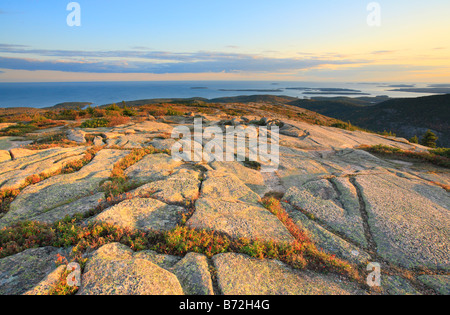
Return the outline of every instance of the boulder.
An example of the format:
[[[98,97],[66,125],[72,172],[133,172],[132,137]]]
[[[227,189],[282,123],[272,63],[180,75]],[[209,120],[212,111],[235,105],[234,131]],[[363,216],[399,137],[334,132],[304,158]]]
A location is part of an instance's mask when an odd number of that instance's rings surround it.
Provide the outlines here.
[[[52,272],[45,277],[39,284],[32,289],[23,294],[26,295],[34,295],[32,296],[41,295],[50,295],[53,289],[59,282],[61,278],[66,270],[67,267],[65,265],[61,265]]]
[[[99,136],[96,136],[93,141],[94,146],[102,146],[104,145],[103,138]]]
[[[206,175],[206,180],[203,182],[201,194],[205,198],[217,199],[231,201],[238,201],[257,204],[261,200],[260,196],[248,187],[234,175],[221,169],[220,171],[208,171]]]
[[[159,150],[167,150],[171,151],[171,150],[173,146],[177,141],[174,139],[170,139],[170,138],[168,139],[155,139],[149,142],[149,146],[150,145]]]
[[[77,172],[55,176],[24,189],[11,205],[10,210],[4,217],[0,219],[0,227],[22,220],[25,220],[42,215],[54,209],[71,203],[81,198],[87,197],[98,192],[100,184],[109,178],[114,164],[127,155],[130,152],[121,150],[101,150],[90,163]]]
[[[211,276],[206,256],[195,253],[188,253],[184,258],[173,267],[173,272],[177,277],[183,288],[186,295],[214,295],[214,293]]]
[[[81,295],[181,295],[184,293],[179,281],[175,275],[160,267],[153,263],[149,260],[135,257],[135,253],[127,247],[117,243],[113,243],[102,247],[95,252],[87,263],[81,280],[82,284],[78,294]]]
[[[334,178],[330,180],[324,180],[311,181],[298,188],[294,187],[290,188],[284,197],[285,201],[311,214],[316,218],[336,230],[342,233],[354,241],[364,246],[368,246],[364,233],[363,221],[361,217],[360,208],[358,197],[355,187],[351,184],[348,178]]]
[[[4,150],[0,150],[0,163],[5,161],[9,161],[11,160],[11,156],[9,151]]]
[[[287,242],[293,241],[294,239],[286,228],[277,217],[272,214],[266,209],[259,205],[240,202],[233,202],[212,198],[201,198],[196,203],[196,210],[193,216],[188,220],[187,225],[192,228],[212,230],[224,233],[235,238],[240,238],[257,239],[266,241]]]
[[[145,198],[136,198],[124,201],[104,211],[91,220],[93,221],[102,222],[127,228],[136,229],[146,231],[167,231],[175,228],[180,223],[184,209],[177,206],[168,205],[155,199]]]
[[[299,128],[292,125],[286,124],[280,128],[280,134],[286,135],[292,137],[298,137],[298,138],[307,136],[307,133],[303,130]],[[275,123],[275,125],[279,126],[279,123]]]
[[[83,131],[78,129],[72,129],[67,132],[67,139],[78,143],[86,143],[86,138],[85,140],[86,132]]]
[[[385,294],[392,295],[421,295],[421,293],[414,288],[407,280],[401,277],[397,276],[384,276],[384,274],[381,278],[381,283],[382,289]]]
[[[334,275],[330,274],[321,274],[309,271],[302,271],[296,270],[276,260],[260,260],[251,258],[245,255],[232,253],[214,255],[213,260],[217,273],[218,286],[221,292],[226,295],[349,295],[356,294],[358,295],[367,294],[356,285]]]
[[[200,185],[200,173],[192,170],[181,169],[172,175],[165,179],[153,182],[140,187],[130,194],[141,195],[152,194],[152,197],[164,202],[169,203],[185,204],[198,198]]]
[[[47,211],[42,214],[35,216],[30,216],[27,220],[39,221],[37,222],[52,224],[58,221],[60,221],[67,217],[72,217],[76,215],[83,215],[87,214],[91,211],[96,209],[101,203],[105,197],[103,192],[99,192],[90,196],[78,199],[70,203],[51,209]]]
[[[120,134],[120,135],[110,139],[107,139],[107,146],[109,147],[113,147],[113,146],[127,149],[142,148],[146,147],[146,143],[151,139],[149,135],[145,134],[125,134],[127,135]]]
[[[437,292],[443,295],[450,295],[450,275],[422,275],[424,276],[419,276],[418,278],[421,282],[435,290]]]
[[[136,132],[147,133],[171,133],[173,129],[173,127],[167,124],[154,121],[144,121],[133,126],[133,128]]]
[[[143,251],[135,254],[134,257],[136,258],[148,260],[162,268],[176,275],[182,287],[185,294],[190,295],[212,295],[214,294],[209,266],[206,256],[195,253],[189,253],[183,258],[163,254],[159,254],[150,250],[148,251]]]
[[[11,150],[14,160],[9,159],[3,162],[0,162],[0,189],[17,189],[23,185],[28,177],[34,175],[44,174],[48,175],[60,170],[66,164],[83,158],[86,148],[80,147],[75,147],[73,148],[53,148],[39,151],[27,150],[27,154],[20,155],[22,154],[24,149],[17,149]]]
[[[162,268],[168,270],[168,271],[172,270],[175,265],[183,259],[181,257],[164,254],[161,254],[151,250],[145,250],[147,251],[142,251],[135,253],[134,257],[137,259],[141,259],[148,260]]]
[[[266,191],[266,187],[264,178],[261,172],[249,168],[236,161],[232,162],[220,162],[216,161],[211,163],[211,167],[216,170],[218,170],[234,175],[242,182],[252,190],[259,195],[261,195]]]
[[[37,285],[51,272],[56,268],[55,262],[57,258],[57,254],[65,255],[66,254],[63,250],[51,247],[43,247],[39,248],[29,249],[15,255],[0,259],[0,295],[20,295],[25,293]]]
[[[368,263],[370,259],[370,255],[365,251],[327,230],[315,222],[306,217],[303,213],[295,209],[288,204],[282,204],[295,224],[301,229],[306,232],[309,237],[315,244],[318,248],[331,255],[334,255],[340,258],[355,264],[364,264]]]
[[[125,171],[125,175],[132,179],[141,183],[144,183],[163,179],[171,174],[175,169],[183,164],[182,162],[172,159],[172,157],[166,154],[151,154],[146,156],[140,161],[129,168]]]
[[[356,177],[356,183],[362,194],[369,219],[370,228],[378,248],[378,253],[385,259],[408,268],[421,267],[426,267],[430,269],[450,269],[450,245],[448,241],[450,237],[450,195],[440,187],[432,186],[425,181],[408,179],[391,174],[380,174],[376,175],[360,176]]]
[[[21,148],[14,148],[8,151],[10,152],[11,158],[14,160],[34,155],[40,152],[44,152],[45,150],[40,151],[32,150]]]

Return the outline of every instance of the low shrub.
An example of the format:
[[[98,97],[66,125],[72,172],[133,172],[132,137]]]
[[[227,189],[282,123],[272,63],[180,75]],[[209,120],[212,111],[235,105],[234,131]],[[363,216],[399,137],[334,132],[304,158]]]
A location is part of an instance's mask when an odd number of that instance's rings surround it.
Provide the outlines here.
[[[247,157],[243,163],[246,167],[259,171],[260,171],[262,166],[261,165],[260,163],[256,161],[251,161]]]
[[[331,125],[331,127],[333,127],[345,130],[354,131],[358,130],[358,128],[354,127],[350,122],[346,123],[344,122],[338,122]]]
[[[121,108],[114,103],[110,105],[105,108],[106,111],[112,111],[121,112]]]
[[[383,145],[376,145],[374,146],[360,146],[359,148],[368,152],[388,156],[394,156],[398,158],[404,158],[424,162],[430,163],[441,167],[450,168],[450,159],[448,156],[449,149],[441,149],[431,150],[427,152],[419,152],[402,150],[398,148],[391,147]]]
[[[9,210],[10,205],[14,200],[20,193],[20,189],[2,189],[4,190],[0,190],[0,214],[8,212]]]
[[[184,114],[183,112],[176,110],[172,108],[168,108],[165,114],[167,116],[183,116]]]
[[[210,258],[217,254],[227,252],[229,249],[231,241],[228,237],[221,235],[212,231],[204,231],[206,230],[199,231],[185,227],[176,227],[174,230],[164,233],[163,236],[164,241],[156,245],[154,248],[160,252],[175,255],[184,255],[190,252],[194,252],[203,254]]]
[[[91,119],[86,121],[81,124],[81,128],[95,128],[110,127],[114,127],[120,125],[126,124],[130,121],[130,117],[121,116],[120,114],[116,115],[113,115],[106,118],[97,118]]]
[[[38,128],[38,127],[30,123],[31,124],[18,123],[18,124],[11,126],[5,128],[0,131],[0,135],[3,136],[22,136],[28,133],[35,132]]]
[[[107,127],[109,123],[109,122],[107,119],[103,118],[97,118],[95,119],[91,119],[86,121],[81,124],[81,128],[96,128]]]
[[[78,120],[80,116],[79,115],[79,111],[72,109],[65,109],[58,112],[50,112],[46,114],[49,118],[57,120]]]
[[[436,149],[430,150],[431,153],[437,155],[445,157],[450,159],[450,148],[440,148]]]
[[[122,111],[122,115],[124,116],[131,117],[137,116],[137,115],[136,111],[125,106],[124,107]]]
[[[46,136],[42,137],[36,140],[31,144],[26,146],[25,148],[31,150],[41,150],[58,147],[65,148],[79,146],[83,144],[79,144],[73,141],[68,140],[66,134],[62,132],[60,133],[53,134]]]
[[[63,273],[59,279],[59,280],[51,289],[49,293],[49,295],[62,296],[75,295],[79,289],[78,287],[68,285],[67,280],[68,276],[74,271],[66,269]]]
[[[130,119],[130,117],[118,116],[114,116],[116,117],[111,117],[107,119],[108,121],[107,126],[109,127],[113,127],[126,124],[129,123]]]

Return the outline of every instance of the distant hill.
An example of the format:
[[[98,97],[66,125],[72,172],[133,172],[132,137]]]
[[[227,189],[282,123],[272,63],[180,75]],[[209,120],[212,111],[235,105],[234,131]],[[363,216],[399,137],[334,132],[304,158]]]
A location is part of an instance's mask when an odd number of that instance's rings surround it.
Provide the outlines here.
[[[170,103],[177,104],[191,103],[200,102],[206,102],[209,100],[208,99],[197,97],[193,97],[195,98],[172,98],[150,99],[137,100],[131,101],[119,102],[115,103],[119,106],[122,106],[124,102],[126,106],[131,107],[136,106],[140,106],[152,104]],[[106,104],[101,106],[99,107],[106,107],[112,105],[110,104]]]
[[[229,97],[217,98],[209,100],[210,103],[254,103],[265,102],[273,104],[278,104],[276,103],[284,104],[298,100],[298,98],[286,96],[263,95],[253,95],[249,96],[243,96]]]
[[[362,103],[358,104],[347,100],[298,100],[289,104],[294,105],[325,115],[345,121],[349,121],[354,125],[376,131],[391,131],[402,137],[410,138],[416,135],[420,137],[429,129],[436,133],[440,138],[438,142],[440,146],[450,147],[450,94],[415,98],[391,99],[375,105],[369,105]]]
[[[44,108],[45,109],[74,109],[83,108],[88,105],[89,105],[93,104],[89,102],[63,102],[65,103],[60,103],[53,106]]]
[[[311,100],[332,101],[338,101],[360,105],[370,106],[378,104],[384,101],[386,101],[392,99],[388,96],[365,97],[346,97],[341,96],[337,97],[312,97]]]

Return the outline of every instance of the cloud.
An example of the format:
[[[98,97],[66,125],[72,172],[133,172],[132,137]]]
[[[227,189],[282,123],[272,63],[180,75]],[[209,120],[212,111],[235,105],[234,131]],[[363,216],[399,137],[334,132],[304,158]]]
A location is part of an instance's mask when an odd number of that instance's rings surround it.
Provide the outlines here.
[[[322,58],[312,56],[293,58],[272,58],[259,55],[202,51],[190,53],[179,53],[159,51],[125,50],[121,51],[87,51],[65,50],[41,50],[33,49],[23,45],[16,45],[0,44],[0,52],[11,54],[28,54],[46,57],[42,60],[35,58],[22,58],[0,57],[0,68],[18,70],[28,70],[32,71],[47,70],[70,72],[107,73],[152,73],[156,74],[173,73],[208,73],[261,72],[280,72],[304,70],[327,65],[348,65],[363,62],[352,60],[341,60]],[[48,57],[59,58],[54,60],[48,60]]]
[[[442,69],[438,66],[403,65],[380,64],[378,65],[360,65],[356,67],[346,67],[344,66],[338,69],[313,69],[305,71],[305,75],[313,76],[317,79],[330,78],[336,78],[334,79],[345,77],[357,80],[373,78],[391,78],[395,76],[402,75],[407,77],[416,74],[431,72]],[[386,83],[380,83],[381,85]]]
[[[394,50],[377,50],[379,51],[374,51],[370,53],[376,55],[381,55],[392,54],[398,51]]]

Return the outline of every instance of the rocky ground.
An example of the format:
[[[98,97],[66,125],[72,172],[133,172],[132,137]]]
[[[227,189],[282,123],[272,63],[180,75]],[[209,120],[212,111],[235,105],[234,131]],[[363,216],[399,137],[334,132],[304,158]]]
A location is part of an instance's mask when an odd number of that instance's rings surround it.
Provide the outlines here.
[[[175,126],[192,126],[194,117],[186,115],[131,122],[119,127],[76,130],[68,132],[70,139],[79,142],[78,146],[37,150],[19,148],[26,138],[0,138],[0,190],[20,189],[20,193],[12,200],[7,212],[0,215],[0,228],[7,229],[25,221],[53,224],[76,214],[84,214],[80,225],[104,223],[145,233],[170,231],[181,225],[197,231],[214,231],[231,239],[246,239],[288,244],[297,240],[290,227],[262,204],[262,198],[269,195],[277,196],[289,217],[299,229],[305,232],[318,248],[347,262],[362,274],[362,281],[339,273],[299,268],[280,260],[260,258],[232,250],[208,256],[197,249],[182,256],[155,250],[140,250],[115,242],[107,242],[85,253],[80,286],[75,294],[186,294],[190,295],[233,294],[450,294],[450,195],[442,186],[450,184],[450,171],[428,164],[384,158],[358,149],[361,145],[386,145],[405,150],[420,151],[426,149],[405,140],[357,131],[350,131],[305,123],[284,118],[280,122],[251,116],[229,120],[226,116],[204,115],[204,126],[249,125],[253,122],[270,126],[276,123],[281,125],[279,170],[264,174],[245,162],[178,162],[162,151],[171,148],[176,141],[167,136]],[[57,267],[57,254],[70,258],[71,246],[60,245],[26,249],[0,259],[0,294],[49,294],[65,275],[65,265]],[[151,146],[161,151],[147,155],[124,170],[125,178],[134,184],[126,191],[128,197],[94,212],[105,200],[104,184],[111,180],[113,168],[135,149],[142,149]],[[66,164],[81,159],[90,144],[85,142],[90,135],[101,149],[90,162],[76,171],[50,176]],[[369,262],[379,262],[382,267],[382,285],[377,289],[364,285],[365,269]],[[26,179],[35,174],[49,174],[48,178],[31,184]]]

